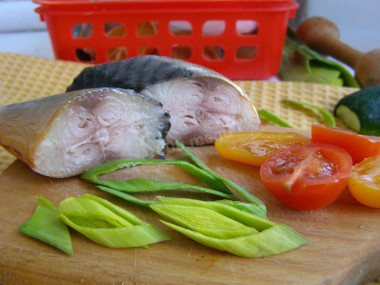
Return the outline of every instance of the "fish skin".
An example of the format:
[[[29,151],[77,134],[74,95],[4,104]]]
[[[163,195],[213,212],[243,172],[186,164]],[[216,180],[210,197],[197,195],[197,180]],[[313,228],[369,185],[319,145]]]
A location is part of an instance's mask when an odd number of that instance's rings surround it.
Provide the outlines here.
[[[68,87],[66,91],[70,91],[98,87],[115,87],[133,90],[139,92],[151,85],[171,80],[182,78],[189,78],[210,75],[218,77],[222,77],[220,74],[197,65],[192,64],[179,60],[161,56],[149,55],[130,58],[124,60],[105,63],[85,68],[79,75],[75,77],[72,84]],[[104,86],[105,82],[110,86]]]
[[[161,102],[130,90],[115,88],[97,88],[63,93],[25,102],[0,107],[0,145],[25,163],[36,172],[46,176],[61,178],[78,175],[91,167],[111,159],[122,158],[152,158],[156,156],[165,157],[165,138],[170,127],[170,115],[163,111]],[[136,146],[143,146],[141,150]]]
[[[254,131],[260,127],[260,120],[255,108],[245,92],[236,84],[227,78],[216,72],[201,66],[181,60],[160,56],[148,55],[129,58],[124,60],[105,63],[85,68],[79,75],[75,77],[72,84],[68,87],[67,91],[104,86],[131,89],[160,101],[163,105],[163,109],[171,115],[171,128],[167,137],[167,143],[173,146],[175,138],[186,145],[201,145],[212,144],[218,136],[225,132]],[[186,97],[196,94],[205,97],[193,105],[179,106],[178,102],[186,100]],[[168,84],[176,84],[178,92],[171,91],[170,96],[179,97],[174,100],[165,96],[170,93],[163,89],[169,90]],[[217,103],[224,100],[227,103],[223,106]],[[191,84],[183,85],[177,83],[184,83],[191,80]],[[182,94],[183,89],[187,89],[188,93]],[[230,92],[222,92],[229,88]],[[186,109],[186,111],[179,110],[179,108]],[[166,92],[160,95],[160,91]],[[215,120],[214,127],[212,121]]]

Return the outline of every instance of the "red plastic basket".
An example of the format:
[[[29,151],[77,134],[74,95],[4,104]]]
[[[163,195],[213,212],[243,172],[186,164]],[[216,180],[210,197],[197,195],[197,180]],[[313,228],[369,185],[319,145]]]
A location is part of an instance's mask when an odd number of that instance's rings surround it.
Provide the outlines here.
[[[233,80],[264,79],[277,75],[279,69],[288,21],[295,16],[298,5],[294,0],[148,0],[122,1],[60,0],[34,0],[39,6],[36,10],[40,15],[42,21],[46,21],[56,59],[86,62],[95,64],[147,54],[155,54],[182,59],[202,65],[219,72]]]

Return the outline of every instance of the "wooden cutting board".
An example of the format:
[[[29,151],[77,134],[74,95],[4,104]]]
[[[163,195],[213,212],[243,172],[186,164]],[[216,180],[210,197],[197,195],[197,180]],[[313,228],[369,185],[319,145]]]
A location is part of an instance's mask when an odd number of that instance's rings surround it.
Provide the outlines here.
[[[310,243],[300,248],[281,255],[255,259],[242,258],[207,248],[169,229],[159,222],[159,217],[148,209],[143,209],[101,192],[78,178],[62,179],[47,178],[33,172],[19,161],[10,165],[15,159],[0,147],[0,173],[4,170],[0,177],[0,285],[27,284],[220,284],[359,284],[380,276],[380,211],[364,207],[357,203],[347,191],[332,205],[322,210],[310,212],[297,212],[282,205],[266,191],[260,181],[257,168],[225,160],[215,152],[214,147],[202,147],[193,149],[200,158],[216,171],[244,187],[261,198],[268,206],[268,218],[280,223],[285,223],[310,239]],[[134,213],[139,217],[158,226],[172,236],[171,240],[153,245],[148,249],[109,249],[97,245],[76,232],[72,232],[74,251],[74,256],[69,256],[18,231],[18,227],[32,215],[37,205],[36,195],[46,197],[56,205],[65,198],[84,194],[89,193],[101,196]],[[0,106],[63,92],[73,79],[86,65],[73,62],[50,60],[9,53],[0,53]],[[332,111],[337,100],[357,89],[310,83],[294,82],[238,81],[239,85],[244,89],[257,108],[269,110],[300,129],[308,130],[311,124],[323,122],[321,116],[314,112],[292,107],[282,102],[283,98],[305,101]],[[188,183],[200,183],[177,169],[167,168],[155,170],[138,168],[133,170],[133,175],[149,175],[167,179],[175,178]],[[183,157],[176,152],[170,151],[172,157]],[[117,172],[121,177],[130,173]],[[345,126],[338,120],[338,127]]]
[[[217,172],[239,184],[258,196],[266,203],[268,210],[268,218],[279,223],[285,223],[310,239],[310,243],[292,251],[279,255],[255,259],[243,258],[205,247],[160,224],[158,216],[148,209],[138,207],[101,191],[78,178],[58,179],[47,178],[33,172],[19,161],[14,162],[0,177],[0,284],[184,284],[361,284],[365,281],[380,276],[380,211],[362,206],[353,199],[347,190],[334,204],[322,210],[306,212],[292,210],[282,205],[266,191],[259,179],[258,168],[226,160],[217,154],[213,146],[193,148],[196,155]],[[158,226],[172,236],[171,240],[152,245],[147,249],[140,248],[124,249],[111,249],[102,247],[85,238],[77,232],[72,232],[74,255],[70,256],[37,240],[31,238],[18,231],[18,227],[26,221],[33,213],[37,204],[35,196],[39,195],[49,199],[56,205],[65,198],[80,196],[85,193],[91,193],[102,197],[125,208],[145,220]],[[117,176],[134,175],[149,175],[153,177],[159,175],[161,179],[170,179],[174,177],[180,181],[198,183],[195,179],[180,170],[169,167],[162,168],[138,169],[118,171]],[[183,159],[183,155],[176,150],[170,150],[170,157]]]

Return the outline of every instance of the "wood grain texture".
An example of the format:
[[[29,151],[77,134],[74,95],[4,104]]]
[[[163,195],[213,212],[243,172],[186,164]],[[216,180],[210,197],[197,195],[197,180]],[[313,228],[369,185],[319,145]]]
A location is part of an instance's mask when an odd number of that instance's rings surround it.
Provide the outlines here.
[[[334,204],[322,210],[307,212],[294,211],[284,206],[268,193],[260,182],[258,168],[229,161],[218,155],[213,146],[193,148],[196,155],[217,172],[239,184],[258,196],[265,202],[268,208],[268,218],[279,223],[285,223],[310,239],[309,243],[295,250],[279,255],[254,259],[242,258],[205,247],[185,237],[161,224],[157,215],[148,209],[138,207],[98,190],[91,185],[77,178],[59,179],[48,178],[35,173],[18,160],[0,175],[0,284],[191,284],[359,284],[380,275],[380,210],[372,209],[362,206],[353,199],[347,190]],[[128,249],[110,249],[99,246],[72,230],[74,256],[69,256],[39,241],[22,234],[17,228],[31,216],[37,205],[35,196],[39,195],[49,199],[56,205],[65,198],[80,196],[85,193],[91,193],[102,197],[132,212],[141,218],[160,227],[172,236],[171,240],[152,245],[147,249],[138,248]],[[177,169],[161,169],[141,170],[144,175],[149,174],[153,177],[159,174],[161,179],[170,179],[173,175],[182,181],[198,183],[195,179]],[[176,150],[169,150],[169,157],[183,158],[183,155]],[[131,175],[125,169],[116,174],[122,176]],[[138,175],[140,170],[136,168],[133,175]]]

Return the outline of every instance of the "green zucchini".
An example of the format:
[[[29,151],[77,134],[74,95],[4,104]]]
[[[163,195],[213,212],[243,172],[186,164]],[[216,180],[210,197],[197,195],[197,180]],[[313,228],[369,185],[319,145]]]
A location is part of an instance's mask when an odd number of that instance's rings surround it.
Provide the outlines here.
[[[380,85],[377,85],[359,90],[344,97],[337,103],[334,109],[334,114],[344,122],[348,127],[361,134],[367,135],[380,136]]]

